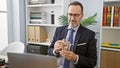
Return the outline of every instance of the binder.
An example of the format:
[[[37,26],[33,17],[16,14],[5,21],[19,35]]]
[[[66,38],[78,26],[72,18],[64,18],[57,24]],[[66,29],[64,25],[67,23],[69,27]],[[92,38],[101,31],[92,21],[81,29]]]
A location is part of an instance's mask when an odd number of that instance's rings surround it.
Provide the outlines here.
[[[28,37],[28,42],[35,42],[35,31],[34,26],[28,26],[28,35],[27,33]]]
[[[35,26],[35,35],[36,37],[35,42],[39,42],[38,43],[42,42],[46,42],[47,36],[47,35],[43,27],[41,26]]]

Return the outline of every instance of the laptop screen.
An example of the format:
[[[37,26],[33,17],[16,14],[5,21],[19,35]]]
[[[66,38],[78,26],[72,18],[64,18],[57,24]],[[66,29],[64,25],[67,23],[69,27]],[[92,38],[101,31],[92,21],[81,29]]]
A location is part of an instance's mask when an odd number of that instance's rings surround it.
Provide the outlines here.
[[[12,68],[57,68],[57,61],[56,57],[44,55],[33,54],[29,54],[25,53],[24,54],[18,53],[8,53],[8,59],[9,67]]]

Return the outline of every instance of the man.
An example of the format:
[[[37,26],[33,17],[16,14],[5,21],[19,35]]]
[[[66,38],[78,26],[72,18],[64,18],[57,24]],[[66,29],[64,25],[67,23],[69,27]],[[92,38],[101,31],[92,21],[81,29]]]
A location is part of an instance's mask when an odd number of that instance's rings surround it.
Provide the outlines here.
[[[65,26],[63,26],[56,28],[56,29],[53,39],[49,48],[48,53],[50,55],[56,56],[58,58],[57,63],[60,68],[95,68],[93,67],[96,65],[97,55],[96,48],[96,44],[95,33],[92,31],[84,27],[80,24],[80,20],[81,20],[84,14],[83,13],[83,7],[81,3],[77,1],[73,1],[75,2],[70,3],[68,7],[68,21],[69,25]],[[73,32],[72,44],[71,42],[69,45],[69,50],[63,50],[63,48],[65,41],[68,41],[69,43],[68,39],[70,36],[71,29],[75,30]],[[69,61],[69,65],[66,67],[65,66],[66,62],[67,64]],[[67,60],[68,62],[65,61]],[[72,46],[72,50],[71,48]]]

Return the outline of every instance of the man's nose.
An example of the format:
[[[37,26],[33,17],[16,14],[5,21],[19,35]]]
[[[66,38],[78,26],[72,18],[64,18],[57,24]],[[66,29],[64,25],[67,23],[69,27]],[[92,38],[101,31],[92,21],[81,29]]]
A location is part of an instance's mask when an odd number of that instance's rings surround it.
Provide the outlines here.
[[[73,16],[71,16],[71,20],[74,20],[76,18]]]

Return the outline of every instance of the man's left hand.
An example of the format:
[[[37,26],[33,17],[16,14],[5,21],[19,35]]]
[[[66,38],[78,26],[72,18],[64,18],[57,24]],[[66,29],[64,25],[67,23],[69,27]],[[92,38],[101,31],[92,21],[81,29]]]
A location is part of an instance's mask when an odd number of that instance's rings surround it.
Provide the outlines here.
[[[77,59],[77,55],[71,51],[62,50],[61,52],[60,50],[60,55],[69,61],[75,62]]]

